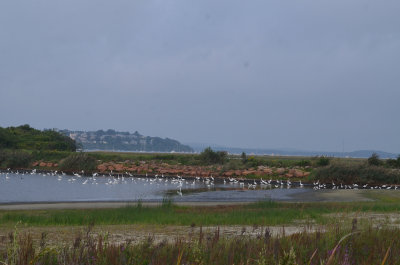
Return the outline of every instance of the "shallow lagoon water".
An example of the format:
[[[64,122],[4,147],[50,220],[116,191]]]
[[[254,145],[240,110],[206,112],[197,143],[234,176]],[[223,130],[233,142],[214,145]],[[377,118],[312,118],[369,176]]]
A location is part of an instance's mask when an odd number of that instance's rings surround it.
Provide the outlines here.
[[[0,203],[25,203],[48,202],[79,202],[102,201],[161,201],[167,197],[175,201],[219,201],[223,202],[240,201],[281,200],[290,199],[291,195],[298,193],[304,192],[306,188],[293,188],[271,189],[267,187],[253,190],[246,187],[242,187],[238,184],[225,183],[217,183],[211,186],[202,181],[186,180],[179,182],[175,179],[167,178],[114,177],[106,176],[99,176],[95,178],[64,175],[40,174],[29,174],[0,173]]]

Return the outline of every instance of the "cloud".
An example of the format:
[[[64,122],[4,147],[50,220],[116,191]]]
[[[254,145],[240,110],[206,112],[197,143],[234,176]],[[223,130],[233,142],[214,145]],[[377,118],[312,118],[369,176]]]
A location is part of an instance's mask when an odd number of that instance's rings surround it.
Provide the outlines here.
[[[0,7],[0,115],[2,126],[29,123],[39,128],[104,129],[110,128],[133,131],[137,130],[148,135],[170,137],[189,142],[211,142],[233,146],[256,147],[290,147],[304,149],[341,151],[343,138],[349,150],[371,148],[400,152],[397,136],[400,132],[400,126],[392,120],[400,110],[396,101],[400,96],[398,74],[400,55],[400,18],[397,13],[400,3],[393,0],[383,1],[278,1],[183,1],[63,1],[51,2],[43,0],[21,4],[16,1],[1,1]]]

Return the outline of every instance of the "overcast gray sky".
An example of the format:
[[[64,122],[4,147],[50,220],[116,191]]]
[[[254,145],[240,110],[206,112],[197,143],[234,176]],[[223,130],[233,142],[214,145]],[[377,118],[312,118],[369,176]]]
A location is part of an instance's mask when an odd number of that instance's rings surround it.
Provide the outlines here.
[[[294,148],[306,150],[341,151],[343,140],[347,151],[362,149],[374,149],[400,153],[400,103],[400,0],[262,0],[258,1],[212,0],[112,0],[37,0],[33,1],[1,0],[0,5],[0,126],[15,126],[27,123],[36,128],[63,128],[84,130],[113,129],[133,132],[137,130],[144,135],[174,138],[182,142],[198,142],[240,147],[275,148]]]

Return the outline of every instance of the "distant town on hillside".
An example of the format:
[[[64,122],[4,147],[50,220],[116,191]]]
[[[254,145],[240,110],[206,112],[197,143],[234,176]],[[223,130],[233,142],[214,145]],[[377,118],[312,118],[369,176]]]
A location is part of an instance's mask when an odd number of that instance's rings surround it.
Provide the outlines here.
[[[73,139],[85,150],[103,150],[126,151],[135,151],[158,152],[195,152],[192,148],[177,141],[172,139],[146,136],[142,135],[137,131],[133,133],[125,132],[120,132],[110,129],[109,130],[87,131],[80,131],[60,130],[58,131]]]

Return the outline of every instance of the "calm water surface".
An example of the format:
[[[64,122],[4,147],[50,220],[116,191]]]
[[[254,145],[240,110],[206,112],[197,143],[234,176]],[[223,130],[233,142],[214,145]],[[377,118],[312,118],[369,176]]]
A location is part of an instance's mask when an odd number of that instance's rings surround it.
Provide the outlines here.
[[[86,177],[72,176],[66,175],[5,173],[0,173],[0,203],[43,202],[110,201],[161,201],[167,197],[175,201],[251,201],[289,199],[290,195],[304,191],[304,188],[292,188],[272,189],[266,186],[255,189],[249,189],[238,184],[226,183],[217,183],[213,185],[200,180],[187,179],[179,181],[178,179],[164,178],[112,177],[108,176]]]

